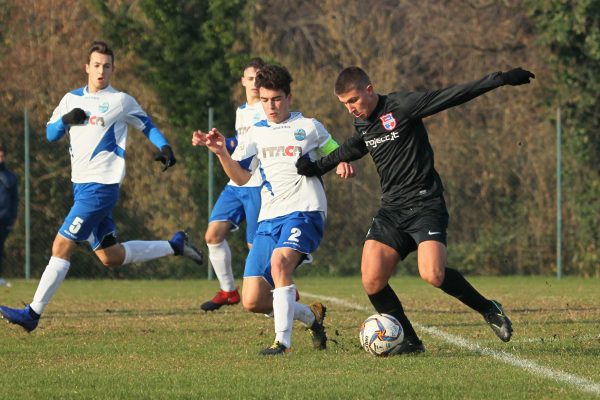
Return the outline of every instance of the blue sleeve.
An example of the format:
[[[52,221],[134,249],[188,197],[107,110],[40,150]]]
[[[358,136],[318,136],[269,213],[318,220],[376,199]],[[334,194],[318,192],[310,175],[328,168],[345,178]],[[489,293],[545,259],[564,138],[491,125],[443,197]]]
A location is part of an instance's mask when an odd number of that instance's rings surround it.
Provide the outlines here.
[[[144,124],[144,128],[142,131],[145,136],[150,140],[153,145],[159,149],[166,145],[170,145],[166,139],[159,129],[154,125],[152,121],[148,116],[142,115],[133,115],[137,118],[141,120]]]
[[[46,131],[47,139],[50,143],[58,140],[66,133],[66,127],[60,118],[55,122],[47,124]]]
[[[226,147],[229,152],[229,153],[233,153],[238,144],[238,140],[236,135],[235,137],[226,138]]]
[[[254,158],[254,156],[253,156],[251,157],[250,157],[240,161],[238,161],[239,165],[246,170],[252,172],[250,167],[251,163]]]

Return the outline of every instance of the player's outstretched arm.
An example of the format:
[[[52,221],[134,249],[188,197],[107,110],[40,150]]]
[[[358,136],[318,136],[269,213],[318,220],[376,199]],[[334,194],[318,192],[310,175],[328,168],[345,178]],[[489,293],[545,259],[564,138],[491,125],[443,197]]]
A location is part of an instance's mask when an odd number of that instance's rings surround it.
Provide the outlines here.
[[[336,169],[336,173],[340,178],[345,180],[356,176],[356,171],[354,167],[354,166],[349,163],[345,162],[340,162],[342,163],[339,163]]]
[[[192,145],[197,146],[205,146],[217,156],[226,174],[238,185],[243,185],[248,182],[252,173],[241,167],[239,163],[231,158],[226,146],[226,139],[216,128],[212,128],[207,134],[199,130],[192,133]]]
[[[154,159],[156,161],[160,161],[163,165],[162,170],[163,172],[174,165],[175,165],[176,161],[174,154],[170,145],[166,144],[161,147],[159,152],[155,154]]]
[[[364,142],[359,136],[355,134],[347,139],[341,146],[337,148],[327,155],[316,161],[312,161],[306,157],[303,157],[298,160],[296,164],[298,174],[306,176],[320,176],[337,167],[342,162],[350,162],[361,158],[369,152]]]
[[[535,79],[535,75],[531,72],[518,67],[519,68],[512,69],[506,72],[502,72],[501,77],[504,84],[507,85],[517,86],[518,85],[529,84],[531,79]]]

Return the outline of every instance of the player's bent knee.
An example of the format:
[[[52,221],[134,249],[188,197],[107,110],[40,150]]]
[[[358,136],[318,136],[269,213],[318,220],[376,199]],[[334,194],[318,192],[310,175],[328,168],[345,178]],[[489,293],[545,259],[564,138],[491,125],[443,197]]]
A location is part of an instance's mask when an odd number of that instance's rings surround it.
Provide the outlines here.
[[[371,277],[367,277],[363,276],[362,281],[363,287],[368,296],[379,292],[388,284],[387,280],[377,279]]]
[[[100,260],[105,267],[110,268],[119,266],[123,264],[123,260],[120,260],[108,258],[103,258],[105,259],[100,259]]]
[[[440,272],[435,272],[421,273],[421,278],[428,283],[433,286],[437,288],[439,288],[443,283],[445,275],[443,270]]]
[[[206,232],[205,236],[205,240],[207,244],[218,244],[224,241],[226,236],[225,234],[221,234],[220,232],[216,231],[211,231],[210,229]]]
[[[249,312],[256,313],[263,313],[271,311],[269,310],[265,310],[265,308],[261,306],[259,301],[256,299],[251,299],[243,298],[242,300],[242,304],[244,309]]]

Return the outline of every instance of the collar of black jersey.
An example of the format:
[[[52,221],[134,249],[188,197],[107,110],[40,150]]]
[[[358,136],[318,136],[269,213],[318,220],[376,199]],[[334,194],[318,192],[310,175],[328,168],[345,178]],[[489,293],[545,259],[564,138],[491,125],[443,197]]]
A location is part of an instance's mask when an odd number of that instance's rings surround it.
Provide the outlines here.
[[[376,122],[379,116],[383,110],[385,106],[385,103],[387,96],[378,94],[378,101],[376,106],[374,110],[369,116],[366,120],[370,123]]]

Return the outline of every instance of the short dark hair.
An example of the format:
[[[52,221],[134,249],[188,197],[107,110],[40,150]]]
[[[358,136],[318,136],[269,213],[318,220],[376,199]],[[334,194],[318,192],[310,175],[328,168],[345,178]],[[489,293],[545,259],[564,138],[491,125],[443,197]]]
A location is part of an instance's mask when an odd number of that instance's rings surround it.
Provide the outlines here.
[[[257,74],[255,82],[256,87],[259,88],[263,87],[270,90],[283,90],[287,96],[291,93],[291,86],[292,78],[288,70],[282,66],[270,64],[262,67]]]
[[[114,55],[113,50],[109,47],[107,43],[103,41],[93,41],[89,49],[88,54],[88,63],[90,62],[92,53],[96,52],[102,54],[108,55],[111,56],[112,61],[114,64]]]
[[[348,92],[354,89],[361,89],[365,88],[369,85],[371,85],[371,81],[369,77],[365,71],[359,67],[355,66],[351,66],[342,70],[339,74],[335,82],[334,91],[336,95],[340,95]]]
[[[0,143],[0,152],[2,152],[6,155],[7,153],[5,145],[2,143]]]
[[[254,68],[255,70],[259,70],[265,66],[265,62],[260,57],[257,57],[250,59],[245,65],[243,69],[244,71],[249,68]]]

